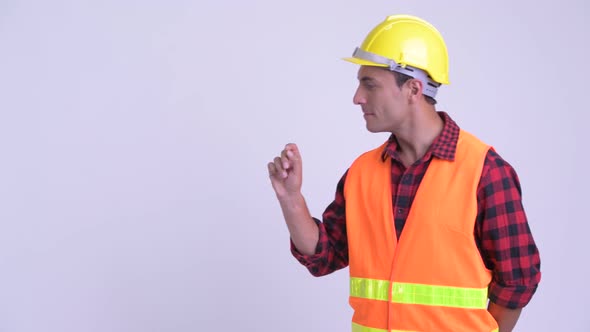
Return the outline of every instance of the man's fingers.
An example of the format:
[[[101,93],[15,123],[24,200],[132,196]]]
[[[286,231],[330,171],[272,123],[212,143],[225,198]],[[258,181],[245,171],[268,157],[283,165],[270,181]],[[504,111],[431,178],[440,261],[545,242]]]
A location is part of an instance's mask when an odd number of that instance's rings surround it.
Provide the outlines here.
[[[277,172],[276,168],[273,162],[269,162],[267,165],[268,170],[269,174],[269,176],[275,176],[275,175]]]
[[[274,168],[275,166],[277,176],[281,178],[285,178],[287,177],[287,173],[284,167],[283,168],[283,163],[282,158],[278,157],[277,156],[274,160]]]
[[[290,160],[297,161],[301,159],[300,153],[298,148],[296,144],[292,143],[290,143],[286,145],[284,150],[286,154],[286,155]]]
[[[283,149],[282,156],[284,156],[289,162],[289,167],[288,168],[296,171],[297,173],[301,168],[301,158],[299,150],[296,144],[292,143],[290,143],[286,145],[284,151]]]
[[[280,157],[275,157],[273,161],[267,165],[270,176],[276,179],[286,179],[288,176],[288,170],[296,170],[300,169],[300,157],[298,147],[292,143],[288,143],[285,147],[281,152]]]
[[[289,155],[290,155],[294,154],[290,151],[286,149],[284,149],[281,153],[281,160],[283,168],[284,169],[286,170],[290,168],[291,163]]]

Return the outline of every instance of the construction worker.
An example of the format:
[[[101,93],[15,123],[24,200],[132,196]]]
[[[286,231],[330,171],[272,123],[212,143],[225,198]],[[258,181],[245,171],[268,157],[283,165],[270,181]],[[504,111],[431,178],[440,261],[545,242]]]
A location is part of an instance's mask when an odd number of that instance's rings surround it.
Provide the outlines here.
[[[435,110],[437,91],[442,84],[449,84],[447,48],[441,34],[429,23],[414,16],[396,15],[388,17],[375,27],[347,61],[360,65],[358,72],[359,84],[353,100],[361,109],[369,132],[391,132],[390,138],[380,146],[359,156],[348,169],[338,184],[334,201],[325,210],[322,221],[312,218],[301,192],[302,176],[302,158],[296,144],[288,144],[268,166],[269,175],[290,233],[292,254],[316,277],[350,266],[350,304],[353,308],[352,327],[353,332],[417,331],[456,332],[467,331],[512,331],[523,307],[529,303],[540,280],[540,257],[523,210],[519,180],[515,171],[495,150],[458,126],[449,115]]]

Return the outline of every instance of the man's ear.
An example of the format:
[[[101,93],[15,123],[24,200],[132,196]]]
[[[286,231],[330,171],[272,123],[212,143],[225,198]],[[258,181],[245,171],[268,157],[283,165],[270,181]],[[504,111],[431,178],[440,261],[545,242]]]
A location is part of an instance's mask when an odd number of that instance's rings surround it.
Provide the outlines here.
[[[416,97],[420,97],[422,94],[423,88],[422,83],[420,80],[416,79],[412,79],[407,82],[408,84],[409,92],[409,96],[411,99],[415,99]]]

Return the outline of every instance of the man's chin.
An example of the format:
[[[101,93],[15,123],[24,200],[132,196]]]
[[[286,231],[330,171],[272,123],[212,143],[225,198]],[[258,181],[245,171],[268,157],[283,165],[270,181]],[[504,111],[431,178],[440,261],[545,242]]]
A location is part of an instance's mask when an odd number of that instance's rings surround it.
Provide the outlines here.
[[[371,132],[372,133],[379,133],[384,132],[386,131],[381,128],[377,128],[373,126],[370,126],[368,123],[366,126],[367,131]]]

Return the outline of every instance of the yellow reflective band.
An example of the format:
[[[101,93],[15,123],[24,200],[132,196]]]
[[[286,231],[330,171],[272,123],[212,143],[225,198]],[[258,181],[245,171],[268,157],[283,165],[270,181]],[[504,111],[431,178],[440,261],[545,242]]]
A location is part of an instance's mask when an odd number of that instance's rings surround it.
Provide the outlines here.
[[[392,296],[391,301],[395,303],[414,304],[454,307],[462,308],[483,309],[487,309],[487,288],[466,288],[426,285],[421,284],[399,283],[394,282],[392,286]]]
[[[487,292],[487,288],[466,288],[430,285],[394,282],[391,291],[391,301],[394,303],[415,304],[477,309],[486,309],[488,296]],[[374,300],[385,301],[389,300],[389,292],[390,282],[386,280],[350,277],[350,296]]]
[[[414,331],[402,330],[392,330],[373,328],[364,326],[353,322],[352,325],[352,332],[412,332]]]
[[[384,329],[380,329],[367,327],[359,324],[353,323],[352,324],[352,332],[388,332],[388,330]]]
[[[367,327],[353,322],[352,325],[352,332],[414,332],[416,331],[398,330],[390,330],[374,328]],[[499,329],[494,329],[494,330],[490,332],[499,332]]]
[[[383,280],[360,278],[350,277],[350,296],[375,300],[388,301],[388,298],[390,282],[387,280]]]

